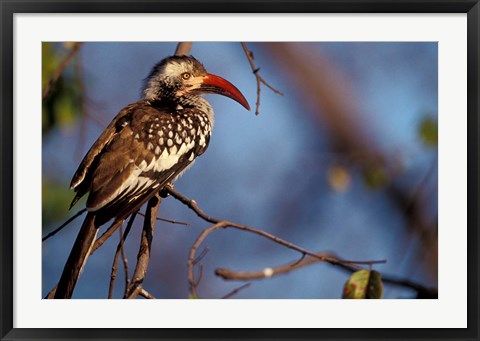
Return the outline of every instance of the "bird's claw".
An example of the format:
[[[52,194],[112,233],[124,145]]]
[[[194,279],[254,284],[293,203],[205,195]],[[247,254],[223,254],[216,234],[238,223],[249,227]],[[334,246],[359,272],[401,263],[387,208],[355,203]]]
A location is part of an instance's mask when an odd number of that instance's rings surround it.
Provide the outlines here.
[[[163,198],[165,198],[169,196],[170,194],[167,192],[174,190],[174,185],[171,183],[167,183],[162,189],[161,191],[160,189],[159,195]]]

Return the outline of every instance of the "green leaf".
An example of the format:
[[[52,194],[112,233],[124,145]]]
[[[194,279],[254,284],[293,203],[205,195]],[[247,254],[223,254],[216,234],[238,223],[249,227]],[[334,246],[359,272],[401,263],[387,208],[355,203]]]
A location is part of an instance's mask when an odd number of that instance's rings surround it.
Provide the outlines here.
[[[55,50],[55,43],[43,42],[42,45],[42,88],[44,87],[53,75],[59,61],[58,56]]]
[[[43,101],[42,106],[42,131],[45,135],[55,128],[61,128],[70,125],[79,117],[82,107],[82,84],[81,73],[73,67],[77,60],[73,59],[67,66],[47,96]],[[42,43],[42,88],[49,83],[63,59],[68,52],[68,46],[62,45],[55,43]]]
[[[388,184],[389,178],[387,171],[384,167],[380,166],[373,165],[373,166],[363,170],[363,177],[364,183],[369,189],[376,190],[384,187]]]
[[[418,129],[418,133],[421,140],[427,147],[436,147],[438,144],[438,126],[437,121],[430,117],[425,117],[420,123]]]
[[[347,299],[381,299],[383,296],[383,285],[381,280],[381,276],[379,272],[372,270],[360,270],[353,273],[345,284],[343,292],[342,298]]]

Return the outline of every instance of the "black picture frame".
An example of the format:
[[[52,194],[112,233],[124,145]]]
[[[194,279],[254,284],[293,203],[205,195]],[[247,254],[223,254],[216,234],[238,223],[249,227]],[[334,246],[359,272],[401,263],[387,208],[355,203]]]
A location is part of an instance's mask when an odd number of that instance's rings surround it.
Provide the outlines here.
[[[41,340],[63,339],[67,340],[86,339],[130,339],[134,340],[167,339],[295,339],[353,339],[360,340],[383,339],[424,339],[479,340],[479,313],[478,288],[479,260],[478,247],[480,243],[478,232],[478,192],[479,98],[479,82],[480,78],[479,59],[479,27],[480,7],[479,0],[424,0],[420,1],[404,0],[379,0],[247,1],[162,1],[158,0],[148,1],[123,0],[109,1],[28,1],[0,0],[1,20],[1,126],[1,151],[0,158],[1,180],[0,185],[1,197],[0,214],[2,225],[0,229],[1,250],[0,289],[1,293],[0,312],[0,340]],[[13,328],[13,260],[13,182],[14,176],[13,159],[13,17],[15,13],[156,13],[338,13],[342,12],[355,13],[467,13],[468,67],[468,129],[468,306],[468,328],[464,329],[237,329],[105,329],[25,329]]]

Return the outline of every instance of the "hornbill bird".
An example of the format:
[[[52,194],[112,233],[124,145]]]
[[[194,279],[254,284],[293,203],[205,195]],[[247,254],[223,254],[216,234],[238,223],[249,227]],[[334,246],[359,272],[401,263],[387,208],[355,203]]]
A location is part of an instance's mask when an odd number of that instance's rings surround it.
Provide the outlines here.
[[[248,101],[235,86],[221,77],[208,73],[200,62],[191,56],[172,56],[164,59],[154,66],[145,81],[142,99],[123,108],[107,127],[92,146],[81,162],[71,181],[71,187],[76,193],[70,208],[83,196],[88,193],[86,205],[88,212],[73,246],[56,289],[54,298],[71,298],[76,282],[94,244],[100,226],[113,219],[113,224],[121,223],[164,187],[175,180],[196,158],[204,153],[208,146],[214,121],[214,112],[209,102],[198,95],[212,93],[229,97],[250,111]]]

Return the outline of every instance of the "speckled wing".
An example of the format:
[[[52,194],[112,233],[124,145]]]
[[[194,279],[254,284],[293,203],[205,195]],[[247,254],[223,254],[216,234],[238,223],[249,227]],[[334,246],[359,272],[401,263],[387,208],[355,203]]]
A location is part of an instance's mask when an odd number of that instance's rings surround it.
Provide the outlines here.
[[[180,111],[163,106],[153,106],[139,101],[136,105],[128,107],[115,118],[114,132],[104,133],[100,138],[105,138],[104,134],[109,137],[100,152],[96,153],[89,165],[84,177],[88,182],[88,192],[87,207],[90,212],[98,212],[102,220],[106,221],[114,217],[123,218],[131,214],[166,184],[174,179],[200,155],[204,152],[208,145],[211,127],[205,114],[193,108],[187,108]]]
[[[71,209],[79,199],[88,192],[92,170],[98,161],[99,157],[106,147],[111,141],[114,136],[123,128],[123,122],[128,121],[131,111],[137,103],[135,103],[126,107],[116,116],[102,133],[86,154],[80,164],[71,181],[70,187],[75,190],[76,194],[70,206]]]

